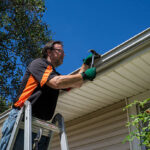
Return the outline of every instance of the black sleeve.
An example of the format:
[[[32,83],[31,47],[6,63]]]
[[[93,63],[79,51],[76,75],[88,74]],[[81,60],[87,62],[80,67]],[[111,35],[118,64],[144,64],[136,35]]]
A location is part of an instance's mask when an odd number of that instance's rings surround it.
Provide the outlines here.
[[[52,79],[52,78],[61,74],[58,73],[54,71],[56,70],[53,70],[51,74],[49,76],[47,81]]]
[[[49,80],[53,78],[53,77],[57,75],[57,73],[56,75],[51,65],[49,65],[40,59],[37,59],[32,62],[31,63],[28,67],[28,68],[30,72],[36,80],[40,83],[41,87]]]

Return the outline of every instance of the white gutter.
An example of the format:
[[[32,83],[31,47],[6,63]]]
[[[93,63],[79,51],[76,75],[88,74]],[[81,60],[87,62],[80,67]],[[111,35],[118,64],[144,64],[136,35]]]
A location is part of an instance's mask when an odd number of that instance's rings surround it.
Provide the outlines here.
[[[99,73],[103,71],[103,70],[124,59],[134,54],[137,56],[137,52],[139,51],[141,45],[143,48],[146,45],[150,44],[150,28],[147,28],[147,29],[138,34],[121,44],[107,52],[100,58],[100,60],[95,62],[95,66],[98,74]],[[74,74],[79,71],[80,68],[71,73],[69,74]]]
[[[103,73],[109,69],[111,69],[115,66],[120,64],[122,62],[126,60],[127,61],[131,56],[135,56],[134,57],[141,54],[141,53],[145,53],[145,50],[141,51],[140,47],[143,47],[149,44],[150,46],[150,28],[147,28],[147,29],[136,35],[123,43],[112,49],[103,55],[102,56],[100,59],[100,60],[95,61],[95,65],[97,73],[97,75],[99,75]],[[79,71],[80,68],[71,73],[72,74],[74,74]],[[61,91],[60,95],[63,94],[65,94],[65,91]],[[150,49],[147,50],[148,52]]]
[[[138,53],[141,46],[143,47],[149,44],[150,44],[150,28],[149,28],[147,29],[135,36],[128,40],[122,44],[114,48],[106,53],[107,54],[102,55],[102,57],[95,65],[95,66],[97,69],[97,73],[99,73],[103,71],[105,69],[106,69],[114,64],[115,64],[124,59],[134,54],[136,54],[137,57],[137,51]],[[143,50],[142,53],[144,52]]]

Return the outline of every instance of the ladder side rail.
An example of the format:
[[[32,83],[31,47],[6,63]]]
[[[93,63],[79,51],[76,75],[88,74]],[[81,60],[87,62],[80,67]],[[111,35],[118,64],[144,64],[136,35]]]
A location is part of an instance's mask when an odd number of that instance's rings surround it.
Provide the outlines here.
[[[60,135],[60,140],[61,150],[69,150],[67,138],[65,127],[64,123],[64,119],[62,115],[58,113],[59,114],[56,114],[52,121],[53,124],[56,124],[58,121],[58,126],[61,130]]]
[[[49,135],[50,141],[49,139],[49,144],[47,149],[50,150],[51,150],[52,140],[54,134],[54,130],[50,130]],[[53,119],[52,122],[53,125],[54,123],[55,127],[57,122],[56,115],[58,114],[56,114]],[[61,133],[61,128],[57,127],[59,128],[59,133]]]
[[[49,134],[49,138],[50,138],[47,150],[51,150],[52,139],[53,137],[54,131],[50,131]]]
[[[31,103],[28,101],[26,101],[25,104],[25,114],[24,123],[25,121],[24,126],[24,150],[32,150],[32,112]]]
[[[24,107],[22,107],[18,114],[16,121],[14,125],[13,130],[11,134],[11,136],[6,150],[12,150],[15,142],[16,138],[19,128],[21,122],[23,117]]]

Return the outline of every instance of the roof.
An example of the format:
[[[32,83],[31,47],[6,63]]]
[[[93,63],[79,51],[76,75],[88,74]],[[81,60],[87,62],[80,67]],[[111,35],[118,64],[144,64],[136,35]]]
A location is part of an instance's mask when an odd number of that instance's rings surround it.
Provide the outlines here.
[[[138,94],[146,91],[150,89],[150,60],[149,62],[150,54],[150,27],[142,32],[128,40],[116,47],[104,54],[100,60],[96,62],[95,66],[97,71],[97,75],[94,81],[85,82],[81,88],[75,88],[68,92],[61,92],[59,97],[58,102],[56,109],[56,113],[58,112],[62,114],[66,121],[72,120],[79,117],[87,114],[115,103],[126,98],[134,96]]]
[[[97,75],[94,81],[89,81],[85,82],[81,88],[75,88],[67,92],[61,91],[55,113],[61,113],[64,117],[66,122],[82,116],[103,108],[118,102],[124,99],[129,98],[136,95],[144,92],[150,89],[150,60],[149,62],[150,54],[150,27],[142,32],[121,44],[104,54],[99,61],[96,62],[95,66],[97,71]],[[0,125],[7,116],[10,110],[0,114]],[[77,70],[73,72],[74,74]]]

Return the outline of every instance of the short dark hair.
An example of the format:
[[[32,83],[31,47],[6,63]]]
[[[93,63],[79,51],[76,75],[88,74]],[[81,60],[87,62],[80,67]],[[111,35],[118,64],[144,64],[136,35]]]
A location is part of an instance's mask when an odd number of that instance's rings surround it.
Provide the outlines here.
[[[44,48],[42,50],[42,56],[43,58],[47,58],[47,50],[53,50],[54,48],[54,44],[59,44],[63,46],[63,43],[60,41],[54,41],[53,40],[49,41],[49,42],[45,44]]]

